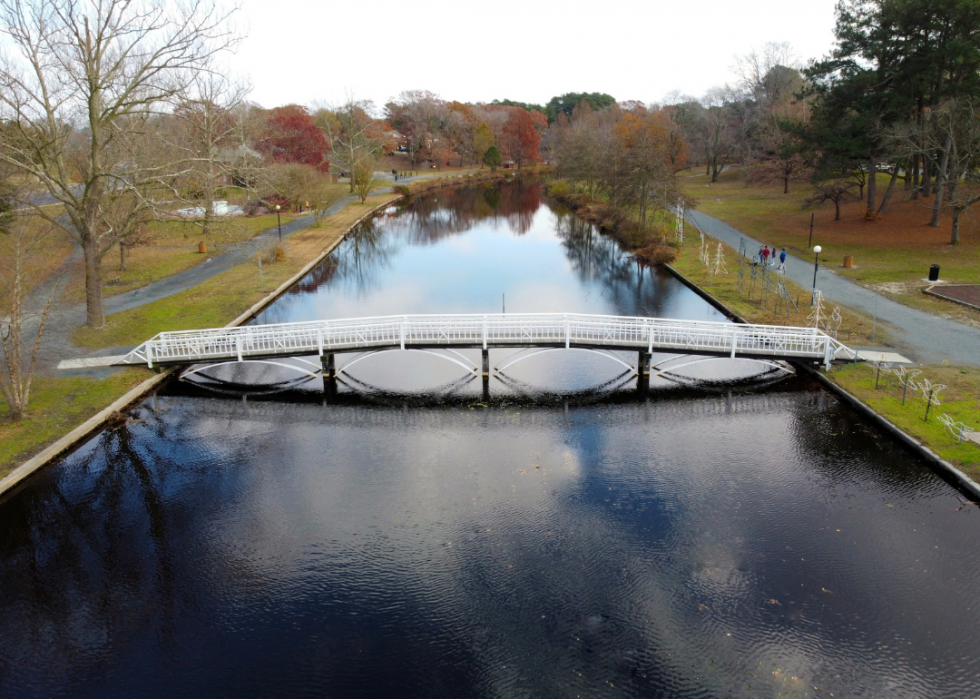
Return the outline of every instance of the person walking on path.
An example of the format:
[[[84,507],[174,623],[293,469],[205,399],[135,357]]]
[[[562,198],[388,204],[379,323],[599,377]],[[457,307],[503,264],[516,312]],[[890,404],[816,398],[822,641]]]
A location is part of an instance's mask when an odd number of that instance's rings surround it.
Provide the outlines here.
[[[769,257],[770,255],[770,251],[768,246],[764,246],[761,253],[762,257],[763,266],[768,266]]]
[[[928,313],[893,301],[847,278],[837,274],[829,267],[820,267],[819,286],[826,301],[848,306],[887,323],[890,336],[889,345],[917,362],[928,364],[939,364],[944,361],[980,367],[980,328]],[[685,211],[686,218],[707,236],[711,236],[737,249],[742,242],[749,248],[762,242],[720,220],[693,209]],[[785,265],[785,276],[802,287],[808,289],[813,285],[814,259],[806,259],[787,254]]]

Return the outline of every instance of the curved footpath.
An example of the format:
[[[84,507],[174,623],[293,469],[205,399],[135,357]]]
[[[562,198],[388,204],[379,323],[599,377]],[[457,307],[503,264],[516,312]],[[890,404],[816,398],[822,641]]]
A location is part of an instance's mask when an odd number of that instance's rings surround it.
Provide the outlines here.
[[[817,288],[821,290],[826,298],[862,312],[888,324],[891,337],[897,349],[910,358],[924,364],[939,364],[944,361],[956,364],[980,366],[980,329],[946,319],[897,303],[835,273],[821,264],[817,277]],[[686,211],[685,219],[707,234],[738,250],[740,238],[744,238],[748,250],[756,250],[764,244],[722,221],[699,211]],[[787,255],[786,275],[804,288],[811,288],[813,281],[813,261]]]
[[[136,289],[104,298],[104,308],[106,317],[142,306],[190,289],[242,263],[279,237],[279,226],[274,226],[249,240],[236,244],[191,268]],[[78,349],[71,341],[70,329],[85,323],[85,303],[54,311],[47,325],[41,359],[42,368],[53,369],[62,359],[83,355],[96,356],[118,354],[123,348],[107,348],[94,351]],[[304,230],[313,224],[313,215],[308,215],[295,218],[282,225],[282,237]],[[32,311],[38,315],[50,290],[48,284],[32,294],[28,301]],[[337,214],[349,204],[360,199],[357,195],[347,195],[327,209],[326,217]],[[115,369],[102,368],[98,369],[75,369],[70,373],[100,376],[112,373]],[[77,264],[81,257],[81,247],[77,246],[63,265],[64,269]],[[384,187],[371,194],[388,194],[394,187]],[[403,178],[406,184],[420,178]]]
[[[226,251],[188,269],[137,289],[105,298],[104,303],[106,316],[123,312],[176,294],[198,285],[242,263],[264,247],[279,238],[279,228],[275,226],[248,240],[229,247]],[[307,228],[313,224],[313,215],[296,217],[282,226],[282,238]],[[358,195],[350,195],[343,198],[329,208],[324,216],[331,216],[337,214],[349,204],[359,199]],[[373,195],[390,193],[393,188],[388,187],[371,192]],[[412,181],[406,177],[405,182]]]

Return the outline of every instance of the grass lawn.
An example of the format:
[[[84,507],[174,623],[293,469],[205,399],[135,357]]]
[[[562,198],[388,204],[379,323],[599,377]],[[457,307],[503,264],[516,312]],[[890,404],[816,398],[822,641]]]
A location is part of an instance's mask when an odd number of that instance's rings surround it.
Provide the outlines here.
[[[925,403],[922,395],[910,390],[905,407],[901,403],[902,388],[897,378],[889,374],[883,374],[878,389],[874,388],[876,371],[871,363],[839,364],[831,369],[830,378],[841,386],[975,479],[980,481],[980,445],[968,442],[958,444],[938,419],[943,413],[980,431],[980,369],[971,367],[930,366],[920,368],[925,378],[934,383],[946,384],[947,388],[938,394],[941,405],[931,407],[928,422],[924,421]],[[707,269],[699,258],[700,241],[698,235],[686,235],[681,255],[672,266],[750,322],[783,325],[806,325],[809,312],[809,292],[789,283],[790,293],[801,298],[800,313],[792,312],[788,319],[784,313],[774,313],[772,302],[766,305],[760,303],[758,290],[751,296],[737,290],[737,251],[723,245],[728,274],[714,277],[710,286]],[[871,319],[842,308],[843,321],[838,337],[843,343],[858,345],[871,344]],[[874,344],[880,344],[888,337],[879,324]],[[712,259],[717,247],[716,241],[712,246]]]
[[[752,286],[749,268],[744,272],[743,291],[738,291],[738,251],[722,243],[722,247],[727,274],[709,276],[709,271],[700,259],[700,237],[690,228],[677,260],[671,266],[751,323],[777,325],[806,326],[812,309],[810,305],[811,292],[786,279],[786,285],[791,298],[797,303],[797,307],[790,306],[789,316],[781,303],[777,311],[773,296],[769,294],[763,303],[761,296],[761,282]],[[845,344],[859,346],[874,344],[879,345],[887,341],[887,331],[879,321],[877,328],[873,329],[872,319],[841,306],[843,320],[838,333],[838,339]],[[712,262],[717,254],[718,241],[705,237],[709,242]],[[826,304],[825,308],[827,317],[832,312],[833,304]],[[871,340],[873,331],[875,340]]]
[[[794,254],[809,259],[808,238],[811,212],[815,220],[813,242],[822,246],[821,259],[838,273],[869,287],[878,287],[881,292],[897,301],[958,320],[980,324],[980,312],[922,294],[930,264],[941,265],[941,279],[951,282],[978,283],[980,279],[980,211],[965,214],[961,226],[961,245],[949,246],[951,221],[947,215],[943,217],[939,228],[929,228],[931,197],[914,201],[903,199],[901,190],[896,192],[889,212],[872,222],[864,221],[864,202],[850,202],[842,205],[842,221],[834,221],[834,206],[829,202],[812,209],[803,205],[813,188],[807,183],[790,183],[791,194],[782,195],[782,185],[746,185],[739,168],[722,172],[718,183],[711,184],[701,172],[680,172],[679,183],[684,191],[697,199],[699,210],[723,220],[766,244],[784,247]],[[888,176],[881,174],[878,180],[879,202],[885,191]],[[844,255],[853,255],[855,267],[848,269],[842,268]]]
[[[902,387],[897,377],[882,372],[879,388],[875,390],[875,368],[871,363],[834,367],[829,375],[832,380],[863,401],[906,432],[918,438],[938,454],[958,467],[975,480],[980,481],[980,445],[967,441],[957,445],[957,440],[938,419],[945,413],[956,420],[980,431],[980,369],[939,366],[922,367],[923,376],[931,382],[948,386],[936,396],[941,404],[930,408],[928,421],[924,420],[926,405],[925,397],[910,390],[905,405],[902,405]]]
[[[263,276],[260,284],[256,257],[185,292],[109,317],[105,326],[99,330],[80,326],[73,334],[73,341],[82,347],[99,348],[138,344],[163,331],[224,326],[296,273],[342,235],[352,223],[378,205],[396,199],[398,195],[386,194],[369,197],[364,205],[358,202],[350,204],[338,214],[325,220],[321,228],[309,228],[291,235],[283,241],[284,260],[273,262],[266,251],[263,257]]]
[[[131,311],[110,317],[106,327],[96,330],[82,327],[76,330],[75,343],[94,349],[138,343],[163,330],[221,326],[227,324],[301,269],[344,233],[353,222],[376,206],[398,197],[389,194],[371,197],[365,205],[351,204],[338,214],[326,220],[321,228],[309,228],[291,235],[284,241],[285,259],[276,263],[263,262],[264,285],[260,286],[255,258],[193,289]],[[57,439],[71,430],[150,376],[150,371],[141,368],[121,369],[104,380],[81,377],[35,377],[28,417],[18,422],[12,422],[6,417],[7,405],[0,396],[0,471],[1,477]],[[180,236],[178,229],[167,231],[170,236]]]
[[[204,237],[200,222],[183,220],[154,221],[149,224],[147,236],[151,242],[147,245],[128,249],[126,255],[126,270],[121,270],[118,247],[102,260],[105,296],[109,296],[141,287],[195,266],[223,250],[225,246],[252,238],[260,233],[276,226],[277,222],[275,214],[253,217],[238,217],[216,222],[209,240]],[[198,252],[199,241],[206,241],[209,251],[205,255]],[[291,221],[293,216],[282,216],[283,223]]]
[[[3,277],[0,287],[0,308],[9,308],[10,298],[10,288],[7,280],[12,280],[17,235],[23,231],[23,244],[33,241],[29,250],[24,251],[24,268],[22,274],[23,282],[27,293],[41,285],[56,273],[73,249],[73,245],[59,228],[30,213],[21,213],[16,215],[11,225],[11,234],[0,235],[0,273]]]
[[[0,397],[0,439],[0,478],[20,464],[107,406],[151,375],[148,369],[131,368],[122,370],[105,379],[99,380],[86,377],[65,377],[51,378],[39,376],[34,379],[28,415],[22,420],[13,423],[7,416],[7,405],[1,394]]]

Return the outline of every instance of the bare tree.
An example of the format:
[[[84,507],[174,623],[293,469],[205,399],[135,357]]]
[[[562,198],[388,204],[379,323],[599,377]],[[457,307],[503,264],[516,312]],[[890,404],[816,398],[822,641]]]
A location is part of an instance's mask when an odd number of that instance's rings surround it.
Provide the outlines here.
[[[185,164],[185,175],[178,181],[181,186],[177,195],[203,208],[203,215],[199,222],[204,236],[212,240],[216,219],[215,203],[219,190],[234,174],[236,166],[241,158],[248,158],[249,146],[239,140],[244,128],[239,121],[247,117],[244,107],[249,88],[245,85],[233,83],[223,76],[205,72],[197,76],[189,87],[194,92],[176,106],[173,113],[176,118],[176,137],[172,145],[180,153]]]
[[[374,109],[374,103],[369,100],[356,100],[353,93],[348,93],[345,102],[332,111],[339,128],[331,144],[331,159],[345,171],[352,173],[350,180],[350,193],[356,192],[353,174],[362,159],[377,160],[382,153],[382,145],[379,139],[379,128],[370,114]]]
[[[305,195],[313,213],[314,227],[320,227],[334,205],[343,200],[345,196],[340,186],[330,183],[327,178],[321,176],[318,182],[312,183]]]
[[[284,199],[292,206],[297,207],[302,205],[308,201],[309,192],[320,184],[324,179],[323,173],[319,172],[313,166],[297,163],[279,163],[266,168],[263,175],[263,184],[274,194]]]
[[[0,239],[0,297],[4,302],[7,318],[0,323],[0,385],[12,418],[18,420],[23,417],[30,401],[31,389],[46,323],[54,301],[61,287],[60,278],[53,281],[39,311],[32,313],[28,307],[28,283],[32,270],[36,275],[36,258],[42,255],[41,244],[52,231],[50,224],[40,224],[37,219],[29,215],[20,215],[15,217]]]
[[[805,201],[806,206],[814,206],[831,200],[835,206],[835,222],[841,219],[840,207],[843,202],[859,199],[854,195],[853,190],[857,185],[853,180],[837,177],[833,177],[816,182],[814,194]]]
[[[446,117],[445,103],[436,95],[428,91],[420,90],[410,90],[401,92],[398,98],[386,105],[387,116],[392,125],[400,134],[413,168],[422,160],[426,159]]]
[[[735,147],[736,131],[732,122],[730,107],[733,101],[730,88],[726,86],[721,88],[711,88],[702,100],[704,109],[699,113],[698,127],[700,132],[705,154],[707,171],[712,183],[716,182],[725,165],[729,163]]]
[[[938,180],[935,193],[933,219],[931,225],[939,226],[939,212],[942,207],[948,208],[952,214],[951,246],[960,244],[960,222],[962,214],[980,200],[980,111],[977,104],[970,98],[949,100],[935,111],[935,124],[934,143],[939,145],[941,154]]]
[[[215,56],[238,41],[228,15],[212,0],[184,3],[155,0],[0,0],[0,28],[6,44],[0,63],[0,114],[10,125],[0,142],[0,159],[26,177],[37,180],[64,208],[68,221],[37,205],[35,211],[81,244],[85,260],[87,324],[95,328],[104,325],[101,260],[118,241],[132,234],[143,211],[153,208],[183,170],[178,158],[159,149],[160,116],[172,102],[186,95],[193,77],[210,70]],[[133,215],[108,221],[105,212],[127,210]]]

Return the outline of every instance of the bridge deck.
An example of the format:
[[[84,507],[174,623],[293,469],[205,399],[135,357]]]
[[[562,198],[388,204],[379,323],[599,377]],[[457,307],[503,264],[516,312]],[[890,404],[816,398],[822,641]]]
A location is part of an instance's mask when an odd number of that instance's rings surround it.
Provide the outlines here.
[[[124,357],[119,364],[176,365],[293,356],[316,355],[367,350],[429,348],[576,347],[777,359],[804,359],[829,364],[841,353],[850,359],[855,353],[822,331],[814,328],[735,324],[720,322],[577,314],[458,314],[454,315],[407,315],[330,320],[159,333]]]

